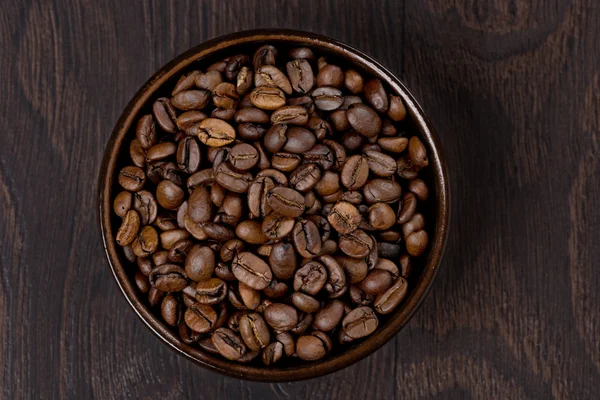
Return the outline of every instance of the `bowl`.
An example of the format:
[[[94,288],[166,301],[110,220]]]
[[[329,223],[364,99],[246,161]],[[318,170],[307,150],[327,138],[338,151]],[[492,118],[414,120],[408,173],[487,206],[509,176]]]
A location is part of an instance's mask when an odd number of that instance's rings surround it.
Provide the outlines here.
[[[437,273],[444,250],[449,224],[449,191],[448,178],[440,143],[429,120],[411,93],[397,77],[371,57],[348,45],[327,37],[307,32],[277,29],[239,32],[207,41],[178,56],[155,73],[134,96],[121,115],[107,144],[99,177],[99,215],[102,238],[109,266],[118,285],[130,306],[155,335],[179,353],[208,369],[234,377],[251,380],[276,382],[300,380],[317,377],[342,369],[370,355],[395,336],[408,322],[427,294]],[[150,98],[158,97],[157,93],[166,82],[171,83],[194,62],[202,60],[208,64],[219,59],[245,50],[252,51],[265,42],[281,46],[304,46],[313,48],[348,65],[353,65],[367,74],[381,79],[396,94],[402,97],[408,113],[412,130],[417,132],[427,147],[430,162],[424,177],[430,186],[430,198],[426,203],[426,215],[430,216],[427,230],[431,234],[428,249],[417,264],[409,283],[409,292],[403,303],[383,321],[372,335],[340,352],[332,354],[316,362],[291,362],[287,365],[261,366],[241,364],[215,356],[183,343],[145,304],[130,278],[127,267],[129,263],[114,241],[119,219],[112,212],[113,188],[117,173],[122,165],[122,147],[141,112],[148,110]]]

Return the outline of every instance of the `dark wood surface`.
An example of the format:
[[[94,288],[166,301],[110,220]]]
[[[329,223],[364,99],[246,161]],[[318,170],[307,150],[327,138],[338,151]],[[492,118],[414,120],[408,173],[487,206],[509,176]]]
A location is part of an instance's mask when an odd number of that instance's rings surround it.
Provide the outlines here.
[[[175,1],[65,0],[1,0],[0,11],[0,227],[0,398],[231,398],[239,399],[310,398],[314,399],[383,398],[597,398],[600,391],[600,71],[600,8],[596,0],[291,0]],[[235,380],[206,371],[174,353],[153,336],[126,304],[106,265],[97,224],[96,180],[105,143],[124,105],[152,73],[176,55],[209,38],[234,31],[261,27],[282,27],[309,30],[335,37],[367,52],[401,76],[432,118],[445,145],[453,192],[453,222],[443,267],[429,297],[404,331],[371,357],[338,373],[316,380],[285,384],[263,384]]]

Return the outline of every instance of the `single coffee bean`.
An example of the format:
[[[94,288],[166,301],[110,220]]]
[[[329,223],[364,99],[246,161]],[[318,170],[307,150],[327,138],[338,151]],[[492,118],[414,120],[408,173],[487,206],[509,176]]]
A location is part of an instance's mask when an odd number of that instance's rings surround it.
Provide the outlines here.
[[[297,335],[302,335],[307,332],[312,325],[314,320],[314,316],[313,314],[301,312],[298,317],[299,322],[295,327],[290,330],[291,333]]]
[[[178,167],[186,173],[190,174],[195,172],[199,169],[201,160],[201,154],[199,145],[195,138],[191,137],[188,137],[181,140],[177,148],[177,153],[176,158]]]
[[[223,82],[218,84],[215,88],[212,93],[212,98],[214,105],[218,108],[229,109],[235,109],[239,100],[239,95],[234,84],[227,82]]]
[[[182,188],[176,185],[172,182],[168,180],[162,180],[158,185],[156,191],[156,199],[160,205],[164,208],[171,210],[175,210],[181,205],[185,198],[185,194]]]
[[[391,228],[395,224],[396,220],[396,216],[394,211],[388,204],[384,203],[374,203],[369,209],[369,223],[374,229],[379,230],[385,230]]]
[[[347,108],[347,117],[352,129],[364,136],[369,138],[374,137],[378,134],[381,129],[382,123],[381,119],[375,111],[367,105],[358,103],[359,104],[353,104]]]
[[[268,205],[275,211],[282,215],[292,218],[299,217],[304,211],[305,206],[304,203],[304,197],[299,193],[291,188],[281,187],[275,187],[268,192],[266,198]]]
[[[370,307],[363,306],[355,309],[345,316],[342,322],[342,327],[348,337],[355,339],[361,338],[372,334],[378,325],[378,319],[374,312]]]
[[[185,260],[185,272],[190,279],[197,282],[209,280],[215,271],[215,259],[214,252],[210,247],[199,245],[195,245],[190,250]]]
[[[177,292],[182,290],[188,285],[187,277],[183,269],[173,264],[165,264],[155,268],[150,274],[149,277],[150,284],[160,290],[166,292]]]
[[[234,193],[229,193],[225,198],[222,205],[219,210],[218,217],[220,218],[214,218],[220,220],[218,222],[224,223],[232,226],[236,225],[242,217],[243,207],[242,198],[238,195]]]
[[[134,252],[138,257],[146,257],[152,254],[157,250],[159,242],[159,237],[157,231],[151,226],[144,226],[139,232],[137,236],[131,245]]]
[[[210,279],[203,281],[198,282],[196,286],[196,292],[195,297],[198,302],[202,304],[212,305],[220,303],[224,300],[227,295],[228,291],[228,287],[226,283],[222,280],[218,278],[210,278]]]
[[[368,150],[363,153],[367,159],[368,164],[371,171],[376,175],[383,177],[388,177],[393,175],[396,171],[396,161],[391,157],[383,153],[376,151]]]
[[[342,319],[344,311],[344,303],[338,300],[331,300],[328,304],[316,313],[314,318],[313,327],[321,331],[328,332],[333,330],[339,323]]]
[[[404,179],[415,179],[417,176],[420,168],[413,163],[408,156],[402,156],[397,161],[397,172],[400,177]]]
[[[315,59],[315,58],[314,54],[311,49],[306,47],[301,47],[297,48],[294,48],[289,51],[289,57],[293,59],[306,59],[311,61]]]
[[[364,94],[367,100],[375,110],[381,113],[387,112],[389,108],[389,102],[387,94],[380,79],[371,79],[365,83],[364,88]]]
[[[264,65],[256,70],[254,77],[254,83],[256,87],[268,86],[269,87],[277,87],[288,95],[292,95],[292,86],[289,79],[283,72],[273,65]]]
[[[287,139],[282,149],[287,152],[302,154],[308,151],[313,147],[316,142],[316,139],[313,133],[307,129],[299,127],[290,127],[286,133]]]
[[[289,235],[293,231],[295,219],[274,213],[271,213],[263,220],[261,228],[262,230],[261,235],[263,235],[263,231],[267,239],[275,240],[279,240]]]
[[[231,265],[223,262],[218,262],[216,267],[215,268],[215,275],[220,278],[226,281],[235,281],[236,279],[231,269]],[[231,293],[231,288],[230,291]]]
[[[315,223],[309,220],[301,219],[295,224],[293,231],[293,239],[296,250],[298,254],[305,258],[313,258],[320,254],[322,243],[320,233]]]
[[[341,68],[337,66],[332,64],[327,64],[324,68],[320,69],[317,78],[317,86],[320,87],[329,86],[340,89],[344,82],[344,73]]]
[[[264,349],[262,353],[262,359],[264,364],[268,366],[277,362],[280,360],[283,354],[284,350],[283,344],[279,342],[275,342],[268,344]]]
[[[263,170],[267,169],[271,167],[271,162],[264,149],[261,143],[259,142],[255,142],[251,144],[256,148],[259,158],[259,160],[256,166],[260,169]]]
[[[271,116],[271,122],[274,124],[285,124],[303,126],[307,124],[308,120],[308,114],[305,108],[301,106],[283,106],[276,109]]]
[[[312,91],[311,95],[314,101],[315,105],[319,110],[326,111],[330,111],[335,110],[342,106],[344,100],[342,92],[337,88],[325,86],[326,87],[320,87]]]
[[[260,109],[253,107],[249,107],[247,108],[243,108],[237,111],[235,115],[234,120],[238,123],[246,123],[265,124],[269,122],[269,115]]]
[[[204,108],[207,106],[210,99],[210,95],[207,91],[203,90],[186,90],[180,92],[173,96],[171,102],[172,106],[180,110],[199,110]]]
[[[360,284],[354,284],[350,286],[349,292],[351,301],[355,304],[359,306],[367,306],[373,303],[375,296],[374,296],[363,291]]]
[[[351,129],[347,116],[346,110],[339,109],[329,114],[329,119],[333,128],[338,132],[344,132]]]
[[[410,220],[403,224],[402,229],[403,235],[405,239],[413,232],[423,229],[425,226],[425,221],[423,215],[419,213],[415,213]]]
[[[140,271],[143,275],[148,276],[154,267],[151,260],[149,258],[141,257],[137,257],[137,258],[136,262]]]
[[[427,151],[425,147],[419,138],[415,136],[410,138],[408,146],[408,155],[410,160],[412,164],[420,168],[427,166],[429,163],[427,155]]]
[[[321,178],[321,171],[319,167],[315,164],[303,164],[295,170],[290,174],[289,183],[297,190],[301,192],[306,192],[311,190],[318,183]]]
[[[425,183],[422,179],[414,179],[409,182],[408,186],[408,190],[414,194],[420,201],[426,201],[428,197],[429,193],[428,189]]]
[[[428,237],[427,232],[423,230],[419,230],[410,234],[406,239],[406,248],[408,253],[413,257],[417,257],[423,254],[427,246],[428,242]]]
[[[197,187],[192,193],[187,203],[188,204],[187,211],[187,215],[195,221],[199,223],[202,223],[210,221],[212,214],[212,204],[209,200],[211,196],[207,187]]]
[[[218,84],[222,82],[222,76],[220,72],[216,70],[207,71],[207,72],[203,74],[201,73],[197,75],[195,79],[195,83],[198,88],[206,90],[212,92],[216,88]]]
[[[362,258],[367,256],[375,246],[375,244],[370,236],[360,229],[356,229],[350,233],[341,235],[339,241],[339,249],[345,254],[351,257],[358,258]]]
[[[410,256],[407,254],[403,254],[399,259],[399,266],[400,274],[403,278],[408,279],[408,278],[411,274],[412,269],[412,265]]]
[[[249,173],[237,170],[229,163],[226,162],[219,164],[215,171],[215,180],[226,189],[236,193],[246,193],[252,180],[252,175]]]
[[[334,155],[330,148],[321,144],[317,144],[305,153],[304,151],[304,163],[309,163],[318,165],[325,170],[329,170],[333,166],[334,160]]]
[[[377,142],[381,147],[382,149],[388,152],[395,153],[401,153],[407,148],[408,144],[408,139],[403,137],[380,137]]]
[[[125,191],[121,191],[115,198],[113,204],[113,210],[118,216],[123,218],[132,207],[132,199],[133,197],[131,192]]]
[[[254,220],[246,220],[239,223],[235,230],[237,237],[250,244],[263,244],[267,242],[270,238],[264,233],[261,222]]]
[[[301,291],[310,295],[315,295],[322,289],[326,282],[327,278],[327,273],[325,267],[320,263],[315,261],[311,261],[296,271],[294,278],[294,291]]]
[[[157,138],[156,127],[152,115],[148,114],[141,117],[136,126],[136,137],[140,144],[142,148],[146,150],[154,146],[157,142]]]
[[[362,219],[359,212],[355,206],[347,202],[341,201],[334,205],[327,218],[332,227],[340,234],[347,234],[357,229]]]
[[[405,107],[402,101],[401,97],[389,94],[389,108],[387,113],[388,117],[394,121],[401,121],[406,118],[407,112]]]
[[[242,241],[238,239],[231,239],[222,246],[220,250],[220,257],[222,261],[226,262],[230,262],[237,253],[243,251],[244,245]]]
[[[314,222],[318,229],[320,234],[321,240],[323,243],[329,239],[331,232],[331,226],[327,220],[323,217],[319,215],[311,215],[305,218],[313,222]]]
[[[297,307],[300,311],[308,313],[314,313],[320,309],[320,305],[319,301],[315,299],[315,298],[304,293],[298,292],[294,292],[291,297],[293,305]]]
[[[235,233],[232,229],[225,225],[218,223],[212,223],[208,222],[210,223],[205,223],[201,224],[202,229],[205,233],[209,239],[212,239],[219,242],[223,242],[235,238]]]
[[[347,291],[348,287],[346,276],[342,267],[335,258],[329,255],[321,255],[318,260],[324,265],[327,271],[327,281],[325,285],[325,289],[329,298],[337,298],[343,295]]]
[[[363,103],[362,98],[358,96],[350,95],[344,97],[344,102],[342,106],[341,105],[340,110],[347,110],[352,104],[356,104]]]
[[[334,155],[333,169],[340,171],[345,164],[347,159],[346,152],[344,148],[341,144],[331,140],[324,140],[322,143],[331,149]]]
[[[275,243],[269,256],[269,261],[272,271],[276,278],[283,280],[291,278],[294,274],[297,264],[296,256],[292,244],[283,242]]]
[[[252,63],[255,70],[259,68],[264,65],[275,65],[278,52],[276,48],[271,45],[264,45],[257,49],[253,56]]]
[[[197,342],[202,342],[200,340],[201,334],[193,331],[184,323],[186,322],[181,322],[178,326],[178,330],[180,338],[185,344],[191,345]],[[206,348],[204,344],[199,343],[199,345],[202,349],[212,353],[216,353],[216,349],[212,349]],[[211,346],[212,348],[212,343]]]
[[[183,315],[182,307],[179,301],[172,294],[168,294],[167,296],[163,298],[161,305],[161,315],[163,319],[168,325],[173,326],[177,326]]]
[[[191,110],[183,113],[178,116],[176,122],[177,127],[181,130],[185,131],[186,135],[191,136],[196,136],[197,134],[198,123],[207,118],[207,116],[204,112],[196,110]]]
[[[268,265],[261,259],[252,253],[246,252],[240,252],[233,258],[232,271],[237,279],[250,287],[257,290],[262,290],[269,285],[272,279],[272,272]]]
[[[298,321],[298,315],[296,309],[288,305],[281,303],[273,303],[266,308],[264,312],[264,317],[267,323],[275,330],[279,332],[289,331],[297,325]]]
[[[250,99],[253,105],[259,109],[268,110],[277,110],[286,105],[286,98],[284,92],[280,89],[276,87],[261,86],[253,89],[250,95]]]
[[[260,304],[261,299],[260,292],[240,282],[238,286],[239,297],[244,305],[247,309],[252,310],[256,309]]]
[[[271,208],[267,201],[267,195],[269,191],[275,187],[275,185],[272,179],[267,177],[258,177],[250,184],[248,191],[248,199],[249,217],[252,219],[266,216],[271,212]]]
[[[186,185],[190,194],[196,188],[214,183],[215,179],[214,170],[211,168],[207,168],[195,173],[188,178]]]
[[[227,325],[233,332],[239,333],[239,321],[241,318],[245,313],[241,311],[236,311],[230,316],[228,320]],[[232,305],[237,306],[233,303],[232,301]],[[230,296],[232,292],[234,291],[230,291]]]
[[[400,277],[388,290],[381,294],[376,297],[374,304],[374,308],[377,313],[382,314],[388,314],[392,312],[404,299],[408,291],[408,282],[404,278]]]
[[[160,230],[165,231],[175,230],[178,228],[177,223],[176,217],[172,214],[168,213],[163,213],[158,215],[156,219],[155,224]],[[180,239],[185,237],[181,237],[174,240],[171,244]]]
[[[372,295],[376,295],[381,294],[387,290],[392,284],[392,278],[391,274],[387,271],[378,268],[372,270],[362,282],[361,284],[361,288],[364,292]]]
[[[233,331],[227,328],[218,328],[212,335],[211,339],[214,346],[222,356],[230,360],[238,360],[246,353],[247,349],[242,339]]]
[[[222,207],[224,203],[227,194],[225,190],[222,186],[217,183],[215,183],[211,186],[210,191],[210,197],[211,201],[214,205],[218,207]]]
[[[196,78],[200,73],[200,71],[195,70],[186,75],[182,75],[176,84],[171,94],[173,96],[183,91],[188,90],[194,87]]]
[[[304,96],[297,97],[295,98],[291,98],[287,100],[286,105],[291,106],[300,106],[304,108],[309,115],[309,116],[313,114],[315,110],[314,102],[312,98],[310,96],[306,95]],[[313,129],[309,126],[306,126],[310,129]]]
[[[400,277],[400,272],[396,264],[390,260],[388,259],[383,258],[379,258],[375,266],[375,269],[385,270],[391,274],[394,281]]]
[[[135,192],[141,189],[144,185],[146,181],[146,177],[144,172],[141,168],[133,166],[127,166],[120,170],[118,178],[118,181],[122,188],[131,192]]]
[[[300,164],[302,159],[299,155],[291,153],[285,152],[279,152],[274,154],[271,161],[273,168],[285,172],[290,172],[296,169]]]
[[[211,147],[220,147],[231,143],[235,138],[235,129],[229,124],[221,119],[213,118],[207,118],[200,122],[198,126],[198,139],[204,144]]]
[[[158,212],[158,206],[156,201],[154,197],[149,191],[142,190],[133,194],[133,207],[135,211],[139,214],[141,223],[144,224],[152,224],[156,220]]]
[[[214,309],[210,306],[198,302],[191,305],[186,311],[184,315],[184,319],[187,326],[195,332],[202,333],[211,331],[218,318],[218,316]]]
[[[362,194],[358,191],[347,191],[343,193],[341,198],[340,201],[344,201],[349,203],[355,205],[355,206],[360,204],[363,202],[363,198]]]
[[[387,231],[380,232],[378,235],[379,240],[385,242],[396,243],[400,243],[402,239],[402,237],[401,233],[395,230],[385,230]]]
[[[269,329],[263,317],[257,313],[249,313],[243,315],[239,320],[239,329],[242,338],[249,349],[257,351],[267,346],[271,341],[271,337]]]
[[[116,237],[116,242],[121,246],[126,246],[130,244],[135,240],[137,235],[140,228],[140,218],[137,212],[133,210],[129,210],[126,214],[117,232]]]
[[[165,294],[166,293],[162,291],[155,288],[156,287],[151,287],[148,293],[148,300],[151,307],[155,307],[159,305],[161,302]]]
[[[267,132],[264,138],[264,144],[266,149],[272,153],[276,153],[280,151],[283,147],[287,140],[287,136],[288,126],[280,124],[278,125],[273,125]]]
[[[152,261],[154,264],[154,266],[159,266],[167,263],[168,261],[168,251],[162,250],[163,251],[158,251],[152,255]]]
[[[331,341],[327,335],[322,332],[316,331],[309,335],[299,337],[296,343],[296,354],[300,359],[308,361],[315,361],[324,357],[330,350],[332,346]]]
[[[232,121],[235,115],[235,108],[215,108],[211,113],[210,117],[216,119],[226,121]],[[200,123],[199,126],[200,128]]]
[[[337,252],[338,248],[337,242],[333,240],[329,239],[329,240],[324,241],[322,247],[321,254],[330,255],[334,254]]]
[[[402,200],[398,209],[397,218],[397,224],[404,224],[407,222],[415,215],[417,203],[417,200],[414,194],[409,192],[404,194]]]
[[[353,94],[357,94],[362,93],[364,85],[364,81],[362,76],[358,72],[353,69],[350,69],[345,72],[344,79],[344,87]]]
[[[258,153],[256,149],[251,145],[246,143],[242,143],[237,145],[233,147],[229,154],[229,160],[232,165],[239,170],[247,170],[253,168],[257,164],[258,160]],[[395,167],[395,161],[394,164]]]
[[[394,259],[399,257],[401,253],[402,248],[400,244],[382,242],[378,244],[378,255],[383,258],[387,258]]]
[[[283,282],[279,282],[273,279],[270,284],[262,291],[266,296],[273,299],[278,299],[286,296],[289,289],[287,285]]]
[[[306,59],[301,58],[288,62],[286,65],[286,70],[291,81],[291,85],[296,92],[303,93],[308,93],[314,85],[314,77],[312,69],[309,63]]]
[[[161,128],[165,131],[169,133],[176,133],[176,126],[175,122],[177,117],[176,112],[171,102],[168,98],[159,98],[154,102],[153,107],[153,114],[156,121]]]
[[[378,202],[391,203],[397,201],[400,197],[402,190],[400,184],[389,179],[373,179],[366,184],[363,188],[363,193],[365,201],[369,204],[372,204]]]
[[[146,165],[146,151],[142,147],[140,141],[134,138],[131,143],[129,149],[129,153],[132,160],[135,166],[142,168]]]
[[[341,171],[341,181],[344,186],[351,190],[355,190],[361,188],[367,182],[369,171],[368,162],[365,156],[353,155],[347,159]]]

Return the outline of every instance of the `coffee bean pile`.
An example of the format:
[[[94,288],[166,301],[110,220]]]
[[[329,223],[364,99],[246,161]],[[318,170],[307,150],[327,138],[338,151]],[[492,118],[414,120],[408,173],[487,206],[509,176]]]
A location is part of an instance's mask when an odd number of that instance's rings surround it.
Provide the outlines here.
[[[152,103],[152,112],[139,118],[128,150],[132,164],[118,171],[118,184],[123,189],[114,196],[114,213],[123,219],[115,236],[127,259],[138,264],[132,280],[166,324],[177,330],[182,341],[239,363],[257,359],[270,366],[285,356],[311,361],[325,357],[335,347],[366,337],[377,329],[381,316],[393,312],[407,295],[412,258],[422,256],[429,242],[420,203],[427,201],[429,188],[418,172],[428,165],[427,149],[418,137],[404,133],[410,129],[403,100],[389,91],[380,79],[367,77],[357,69],[346,69],[315,55],[310,48],[294,48],[282,56],[274,46],[264,44],[252,55],[238,54],[213,63],[204,71],[194,70],[182,76],[172,87],[171,97],[160,97]]]

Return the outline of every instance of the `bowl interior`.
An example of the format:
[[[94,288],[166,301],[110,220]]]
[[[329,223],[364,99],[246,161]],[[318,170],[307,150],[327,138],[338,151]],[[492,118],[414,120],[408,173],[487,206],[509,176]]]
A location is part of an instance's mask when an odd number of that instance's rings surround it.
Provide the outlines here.
[[[308,33],[278,30],[244,32],[212,40],[194,48],[176,58],[160,70],[141,88],[128,105],[119,120],[108,143],[100,176],[100,216],[103,239],[109,263],[120,287],[131,306],[153,332],[175,349],[197,362],[211,369],[240,378],[269,381],[296,380],[323,375],[347,366],[365,357],[380,347],[398,332],[406,323],[428,290],[436,273],[445,243],[448,221],[448,192],[446,172],[440,153],[440,144],[422,110],[402,83],[383,67],[357,50],[331,39]],[[323,360],[311,363],[303,362],[285,357],[275,366],[266,367],[259,364],[239,364],[207,353],[183,343],[176,334],[149,310],[146,299],[140,296],[131,279],[138,266],[127,261],[121,248],[115,245],[114,235],[120,223],[120,219],[112,213],[112,200],[119,189],[115,186],[118,172],[123,166],[130,165],[128,147],[134,136],[135,122],[142,115],[151,113],[151,106],[156,98],[168,96],[180,75],[195,69],[201,69],[225,57],[241,53],[251,54],[264,43],[274,44],[282,54],[292,47],[304,46],[313,48],[320,54],[326,55],[330,61],[345,68],[351,66],[367,76],[377,77],[383,80],[391,91],[402,97],[410,117],[405,128],[409,134],[418,133],[429,149],[430,165],[422,171],[421,176],[429,184],[430,194],[428,201],[421,205],[421,210],[427,217],[427,230],[430,235],[430,244],[424,256],[413,260],[413,270],[409,283],[409,294],[400,306],[389,316],[381,316],[378,330],[368,338],[344,347],[334,347],[334,351]]]

